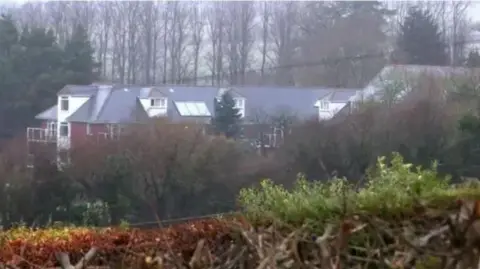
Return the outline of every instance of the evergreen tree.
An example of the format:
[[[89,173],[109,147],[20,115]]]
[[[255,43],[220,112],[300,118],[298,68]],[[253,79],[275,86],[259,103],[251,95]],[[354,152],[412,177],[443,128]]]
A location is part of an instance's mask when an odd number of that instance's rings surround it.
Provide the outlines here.
[[[480,67],[480,52],[479,54],[478,50],[471,50],[468,55],[468,57],[466,61],[466,65],[469,67],[473,68],[477,68]]]
[[[241,116],[238,109],[235,108],[235,101],[229,92],[227,92],[222,95],[220,100],[214,102],[215,104],[215,114],[212,120],[212,124],[217,134],[224,134],[228,138],[237,138],[240,134],[241,128],[240,124],[241,120]]]
[[[424,11],[414,7],[410,9],[401,27],[397,42],[398,50],[405,55],[405,64],[432,65],[446,65],[448,58],[446,51],[446,45],[442,39],[438,24],[435,21],[431,14],[425,10]]]
[[[12,102],[17,94],[21,89],[20,85],[22,80],[21,74],[16,71],[19,61],[15,61],[15,55],[20,55],[21,49],[18,43],[19,37],[19,33],[16,28],[13,20],[8,16],[2,16],[0,23],[0,137],[2,138],[11,136],[12,130],[13,121],[11,118],[13,110],[16,106],[15,102]]]
[[[29,29],[25,28],[22,32],[19,42],[22,48],[22,52],[15,57],[17,62],[16,71],[22,78],[22,89],[17,91],[16,99],[18,112],[24,114],[25,118],[18,122],[22,124],[30,124],[35,114],[47,108],[56,102],[56,93],[66,84],[63,65],[63,51],[57,43],[55,35],[53,31],[38,27]]]
[[[56,103],[56,93],[66,84],[89,84],[97,78],[95,70],[98,65],[93,58],[93,49],[88,39],[86,31],[80,26],[76,28],[71,38],[63,50],[58,44],[53,31],[39,27],[23,27],[21,31],[17,29],[13,20],[7,16],[2,16],[0,23],[0,137],[10,137],[19,132],[24,132],[26,127],[31,124],[36,114]],[[11,120],[11,115],[15,115],[15,120]]]
[[[64,66],[67,71],[67,78],[70,84],[92,84],[98,77],[98,69],[99,65],[95,60],[93,54],[94,54],[94,50],[89,40],[87,30],[81,25],[77,25],[74,30],[71,37],[66,44],[64,54]]]
[[[3,16],[2,14],[1,18],[0,27],[0,37],[1,35],[0,43],[0,54],[5,57],[6,56],[10,56],[12,52],[13,47],[18,43],[19,34],[14,24],[14,22],[10,16]]]

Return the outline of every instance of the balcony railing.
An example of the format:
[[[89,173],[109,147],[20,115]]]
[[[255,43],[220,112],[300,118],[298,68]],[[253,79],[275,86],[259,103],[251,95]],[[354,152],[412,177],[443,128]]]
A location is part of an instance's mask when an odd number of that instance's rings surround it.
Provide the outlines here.
[[[121,135],[121,133],[119,132],[99,132],[97,135],[97,137],[98,141],[111,140],[118,140]]]
[[[32,142],[34,142],[55,143],[57,140],[57,133],[55,129],[38,128],[34,128],[30,127],[28,128],[27,129],[27,141]]]
[[[256,139],[255,144],[256,148],[261,148],[262,146],[266,148],[275,148],[280,146],[283,142],[284,136],[283,129],[279,128],[273,128],[273,129],[272,133],[264,133],[262,138],[260,138]]]

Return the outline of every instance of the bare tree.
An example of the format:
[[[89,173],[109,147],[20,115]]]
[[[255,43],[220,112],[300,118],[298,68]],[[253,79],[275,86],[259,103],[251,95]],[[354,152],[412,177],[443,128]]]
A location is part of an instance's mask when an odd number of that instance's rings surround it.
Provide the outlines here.
[[[69,3],[65,1],[65,2],[46,2],[46,8],[48,11],[50,19],[49,23],[52,27],[57,35],[59,44],[64,45],[70,34],[70,28],[68,24],[67,18],[69,10]]]
[[[193,2],[191,8],[192,12],[192,21],[191,19],[192,27],[192,35],[193,57],[193,85],[197,85],[198,72],[200,61],[200,52],[202,45],[205,25],[203,15],[204,15],[204,11],[202,7],[200,2]]]
[[[189,13],[188,7],[185,3],[177,2],[169,2],[167,5],[170,27],[167,35],[169,42],[168,47],[170,68],[170,81],[173,83],[181,83],[186,76],[188,67],[190,60],[186,58],[187,56],[186,52],[187,48],[188,27]]]
[[[452,34],[451,39],[450,54],[451,56],[450,61],[451,65],[456,65],[463,64],[465,57],[465,50],[466,40],[468,33],[468,22],[466,17],[468,8],[471,3],[467,1],[462,2],[452,2],[452,13],[451,30]]]
[[[255,7],[253,2],[241,1],[243,2],[228,2],[226,11],[229,19],[227,23],[228,25],[226,33],[228,37],[228,44],[226,48],[228,56],[229,76],[230,84],[245,84],[245,76],[249,61],[251,61],[251,49],[254,41],[255,13]]]
[[[110,42],[112,37],[112,14],[113,12],[112,7],[105,2],[100,2],[98,8],[99,16],[99,24],[97,52],[97,56],[98,60],[102,63],[102,76],[106,78],[108,75],[108,70],[109,70],[112,75],[111,79],[113,79],[113,68],[111,64],[109,65],[108,61],[111,55],[111,44],[114,42]],[[107,69],[110,67],[111,69]]]
[[[265,83],[265,70],[267,63],[267,56],[269,45],[269,34],[271,14],[271,5],[269,5],[269,2],[265,1],[260,3],[261,7],[261,17],[262,21],[261,30],[261,37],[260,35],[261,43],[261,66],[260,70],[261,74],[261,84]]]
[[[286,67],[293,64],[294,54],[296,46],[295,38],[295,33],[298,29],[297,25],[298,21],[299,3],[291,1],[293,2],[279,2],[274,5],[272,11],[269,29],[269,33],[273,43],[274,65],[279,67],[281,67],[275,70],[276,84],[285,85],[293,85],[294,83],[292,68]]]
[[[298,77],[302,85],[320,85],[338,87],[360,87],[374,76],[384,66],[384,59],[379,56],[387,48],[388,44],[382,26],[386,24],[385,17],[387,13],[378,2],[364,2],[357,4],[350,2],[322,3],[312,2],[302,9],[304,14],[301,22],[302,34],[299,39],[299,48],[298,63],[311,63],[316,65],[305,64],[307,66],[297,69]],[[365,59],[356,59],[361,55],[370,55]]]
[[[207,27],[209,35],[210,43],[210,48],[208,48],[206,56],[207,64],[209,66],[211,74],[211,81],[212,85],[221,85],[223,82],[223,76],[224,50],[223,50],[225,39],[225,27],[226,29],[225,16],[223,9],[225,3],[221,2],[214,2],[210,4],[208,9],[207,20]]]
[[[156,23],[159,19],[159,10],[155,2],[141,2],[142,6],[141,5],[142,12],[145,16],[141,16],[141,24],[143,43],[143,49],[145,50],[144,57],[142,57],[142,64],[144,76],[143,77],[144,82],[148,84],[153,84],[155,81],[156,66],[157,54],[157,43],[159,35],[159,30]]]
[[[139,48],[137,47],[139,36],[137,33],[138,29],[138,19],[140,16],[140,2],[136,2],[130,1],[132,2],[122,2],[127,10],[127,14],[128,14],[127,18],[128,38],[127,37],[128,43],[128,56],[127,83],[132,84],[137,83],[136,79],[137,69],[137,55]]]

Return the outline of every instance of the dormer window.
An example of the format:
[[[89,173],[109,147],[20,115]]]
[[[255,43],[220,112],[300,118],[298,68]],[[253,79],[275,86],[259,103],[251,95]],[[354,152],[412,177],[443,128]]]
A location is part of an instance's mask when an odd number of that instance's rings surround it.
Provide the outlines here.
[[[62,96],[60,102],[60,107],[61,111],[68,111],[69,109],[69,98],[66,96]]]
[[[166,107],[166,99],[164,98],[152,98],[150,101],[151,108],[152,107],[157,108],[161,108]]]
[[[320,100],[318,104],[319,109],[322,110],[329,110],[329,101],[324,100]]]
[[[234,99],[235,103],[235,107],[238,108],[243,108],[244,106],[244,100],[241,98],[236,98]]]

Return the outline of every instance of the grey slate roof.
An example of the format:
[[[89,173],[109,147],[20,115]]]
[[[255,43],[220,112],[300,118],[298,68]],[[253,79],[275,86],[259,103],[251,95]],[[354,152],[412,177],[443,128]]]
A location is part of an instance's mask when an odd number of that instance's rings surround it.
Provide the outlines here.
[[[57,105],[55,105],[44,111],[40,113],[35,117],[36,119],[47,120],[56,120],[57,118]]]
[[[351,101],[352,96],[353,96],[360,90],[356,89],[338,89],[340,90],[335,90],[331,91],[323,97],[320,99],[331,101],[329,102],[338,103],[345,103],[349,101]]]
[[[418,82],[420,77],[425,76],[441,79],[445,79],[445,82],[454,82],[458,80],[460,81],[466,78],[477,78],[480,74],[480,69],[478,68],[455,67],[447,66],[412,65],[387,65],[367,84],[363,91],[363,97],[358,94],[357,98],[361,98],[369,96],[377,96],[382,94],[382,90],[386,85],[392,81],[401,81],[409,85],[413,85]]]
[[[404,80],[415,79],[422,75],[432,76],[439,78],[451,78],[463,76],[476,76],[480,75],[480,69],[476,68],[441,66],[415,65],[387,65],[369,82],[367,86],[375,86],[378,84],[382,84],[384,80],[393,80],[397,79]]]
[[[83,96],[90,96],[94,94],[97,90],[97,86],[95,85],[66,85],[65,87],[61,89],[58,93],[58,95],[64,95]]]
[[[168,98],[168,108],[167,115],[173,120],[180,120],[184,119],[177,111],[174,102],[182,102],[195,101],[204,102],[213,116],[214,112],[214,103],[220,87],[176,86],[178,85],[153,87],[122,85],[113,85],[109,88],[98,85],[81,86],[69,85],[60,90],[59,95],[90,96],[89,100],[70,116],[68,120],[74,122],[107,123],[121,123],[141,121],[149,117],[138,99],[154,96],[164,96]],[[318,99],[327,98],[333,102],[346,102],[356,93],[357,89],[309,88],[280,87],[240,86],[242,87],[231,87],[235,94],[245,98],[246,113],[246,119],[259,109],[272,114],[281,109],[287,108],[301,118],[309,118],[318,114],[318,110],[314,105]]]

